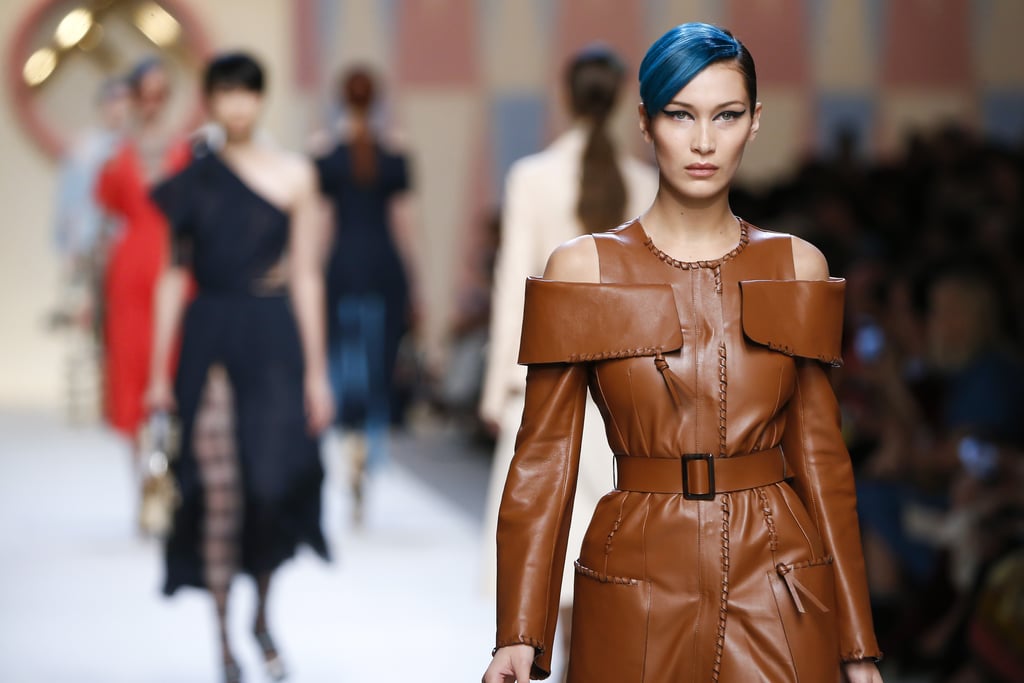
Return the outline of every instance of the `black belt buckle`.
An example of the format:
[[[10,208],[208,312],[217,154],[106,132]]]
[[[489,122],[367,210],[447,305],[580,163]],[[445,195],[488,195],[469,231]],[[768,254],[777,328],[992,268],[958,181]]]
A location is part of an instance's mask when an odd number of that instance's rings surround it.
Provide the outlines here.
[[[707,501],[714,500],[716,496],[715,483],[715,472],[713,456],[711,453],[689,453],[682,456],[682,467],[683,497],[687,500],[698,500]],[[689,489],[688,463],[699,460],[707,462],[709,492],[705,494],[699,494],[691,493]]]

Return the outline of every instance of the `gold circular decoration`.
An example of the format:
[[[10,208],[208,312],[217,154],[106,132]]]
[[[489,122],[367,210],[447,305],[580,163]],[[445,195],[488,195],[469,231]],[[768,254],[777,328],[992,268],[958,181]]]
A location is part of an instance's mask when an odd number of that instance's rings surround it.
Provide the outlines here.
[[[17,117],[31,137],[50,155],[59,156],[78,131],[92,124],[97,93],[102,83],[112,77],[126,75],[134,64],[147,57],[160,57],[172,79],[173,89],[167,115],[175,130],[188,131],[200,122],[201,104],[196,85],[197,74],[210,51],[205,35],[199,23],[180,0],[41,0],[20,20],[8,53],[7,79]]]

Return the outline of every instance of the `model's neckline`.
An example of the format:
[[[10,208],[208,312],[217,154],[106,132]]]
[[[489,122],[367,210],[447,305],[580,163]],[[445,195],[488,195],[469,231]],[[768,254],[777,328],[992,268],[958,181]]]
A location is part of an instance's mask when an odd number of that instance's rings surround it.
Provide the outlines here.
[[[748,225],[743,219],[736,217],[740,227],[740,235],[739,240],[735,247],[723,255],[715,259],[694,261],[682,261],[671,256],[656,246],[639,219],[635,221],[643,236],[644,244],[654,255],[667,264],[680,269],[687,270],[698,268],[712,268],[716,267],[740,254],[749,242]]]
[[[238,185],[239,185],[251,195],[265,205],[286,218],[290,217],[289,211],[264,195],[253,187],[219,154],[212,151],[207,155],[214,159]]]

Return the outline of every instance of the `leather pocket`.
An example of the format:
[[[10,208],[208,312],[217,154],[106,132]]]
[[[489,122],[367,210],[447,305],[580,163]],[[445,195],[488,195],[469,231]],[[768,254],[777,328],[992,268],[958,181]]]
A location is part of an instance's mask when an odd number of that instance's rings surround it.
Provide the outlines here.
[[[576,562],[572,627],[568,680],[574,683],[641,683],[644,676],[648,619],[651,602],[651,583],[642,580],[622,577],[604,576]]]
[[[780,563],[768,576],[795,670],[795,681],[803,683],[831,683],[840,681],[840,658],[835,607],[835,581],[831,556],[823,559],[797,563]]]

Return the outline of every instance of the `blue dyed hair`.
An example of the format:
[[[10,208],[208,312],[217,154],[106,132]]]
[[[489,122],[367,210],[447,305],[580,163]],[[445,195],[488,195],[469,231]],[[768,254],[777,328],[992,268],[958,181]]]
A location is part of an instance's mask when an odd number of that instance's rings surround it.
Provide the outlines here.
[[[732,60],[745,79],[746,90],[752,107],[756,102],[756,74],[752,57],[744,45],[724,29],[706,23],[685,23],[670,29],[649,48],[640,66],[639,74],[641,99],[649,117],[663,109],[673,97],[697,75],[712,64]]]

